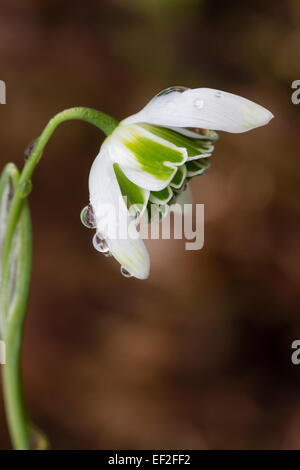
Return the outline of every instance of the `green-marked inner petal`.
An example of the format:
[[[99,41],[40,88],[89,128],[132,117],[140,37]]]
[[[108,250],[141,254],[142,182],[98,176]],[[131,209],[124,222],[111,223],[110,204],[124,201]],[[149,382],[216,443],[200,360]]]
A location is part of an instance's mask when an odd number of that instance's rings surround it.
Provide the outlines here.
[[[208,158],[204,158],[196,161],[195,160],[187,162],[186,161],[187,175],[189,177],[199,175],[203,173],[210,165],[209,159]]]
[[[127,126],[131,128],[130,133],[130,137],[124,136],[122,138],[124,144],[132,153],[137,161],[140,165],[142,171],[150,174],[159,180],[168,183],[176,171],[173,166],[168,166],[167,162],[174,166],[182,164],[186,159],[186,155],[184,151],[171,147],[160,142],[147,137],[134,131],[133,126]]]
[[[178,166],[177,171],[172,180],[170,184],[172,187],[176,188],[180,188],[182,185],[185,179],[187,174],[187,170],[185,165],[183,165],[179,167]]]
[[[168,141],[177,146],[181,148],[186,148],[189,158],[194,157],[200,156],[206,154],[212,150],[212,146],[210,142],[205,141],[192,138],[186,136],[170,129],[163,127],[155,126],[150,124],[146,124],[142,123],[140,126],[157,136]]]
[[[165,204],[172,198],[173,194],[172,190],[169,186],[160,191],[152,191],[150,194],[150,201],[159,204]]]
[[[125,175],[118,164],[114,163],[113,165],[114,171],[122,193],[123,197],[126,197],[126,202],[128,210],[131,206],[136,205],[140,208],[140,213],[144,207],[147,203],[148,199],[148,191],[144,190],[135,184],[130,181]]]

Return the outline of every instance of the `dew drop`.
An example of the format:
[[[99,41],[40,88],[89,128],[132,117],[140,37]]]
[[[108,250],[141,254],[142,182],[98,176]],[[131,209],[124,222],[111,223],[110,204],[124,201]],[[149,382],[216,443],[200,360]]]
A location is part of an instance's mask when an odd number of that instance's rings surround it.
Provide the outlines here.
[[[96,226],[96,224],[92,206],[89,204],[82,209],[80,216],[81,221],[85,227],[90,228],[95,228]]]
[[[93,238],[93,245],[96,250],[102,253],[106,253],[105,254],[109,252],[109,248],[107,243],[100,233],[96,233]]]
[[[132,277],[132,274],[126,269],[122,266],[121,267],[121,273],[124,277],[128,278]]]
[[[200,99],[196,99],[194,103],[194,106],[199,109],[202,109],[204,106],[204,101]]]
[[[188,89],[187,87],[179,86],[174,86],[167,88],[163,90],[156,95],[158,97],[166,95],[173,92],[177,92],[182,93]]]

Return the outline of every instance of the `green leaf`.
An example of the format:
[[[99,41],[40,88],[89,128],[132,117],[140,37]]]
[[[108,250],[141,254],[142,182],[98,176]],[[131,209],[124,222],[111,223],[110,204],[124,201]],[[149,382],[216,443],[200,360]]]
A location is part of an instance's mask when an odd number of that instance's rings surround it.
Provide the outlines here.
[[[4,169],[1,175],[0,182],[0,299],[0,326],[2,338],[5,336],[6,324],[19,302],[23,302],[26,297],[30,279],[31,257],[31,224],[28,203],[25,199],[23,206],[9,249],[9,253],[5,248],[5,244],[6,226],[13,195],[19,179],[19,173],[17,168],[14,164],[10,163]]]

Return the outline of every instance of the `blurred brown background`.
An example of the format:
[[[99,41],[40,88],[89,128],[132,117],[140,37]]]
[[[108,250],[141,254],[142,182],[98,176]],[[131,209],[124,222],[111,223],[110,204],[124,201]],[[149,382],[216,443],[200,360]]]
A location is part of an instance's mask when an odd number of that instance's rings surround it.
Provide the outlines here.
[[[88,199],[87,181],[90,167],[104,136],[88,124],[73,122],[60,127],[49,144],[33,180],[34,190],[30,197],[34,235],[34,261],[31,294],[25,330],[23,364],[26,399],[32,420],[49,436],[53,449],[153,448],[240,449],[300,448],[300,366],[291,365],[291,341],[300,339],[299,284],[300,272],[299,107],[291,103],[291,81],[300,78],[300,3],[296,0],[229,0],[225,1],[209,0],[2,0],[0,22],[0,78],[7,83],[7,104],[0,106],[0,165],[12,160],[21,168],[24,149],[56,112],[75,105],[93,106],[120,119],[138,110],[158,91],[170,85],[219,88],[245,96],[269,108],[276,116],[269,126],[241,135],[222,134],[213,156],[212,166],[206,175],[192,181],[194,201],[205,204],[205,248],[198,252],[184,251],[184,241],[147,241],[152,263],[149,281],[122,278],[117,263],[98,254],[91,246],[92,232],[82,227],[78,215]],[[0,448],[10,448],[1,399]]]

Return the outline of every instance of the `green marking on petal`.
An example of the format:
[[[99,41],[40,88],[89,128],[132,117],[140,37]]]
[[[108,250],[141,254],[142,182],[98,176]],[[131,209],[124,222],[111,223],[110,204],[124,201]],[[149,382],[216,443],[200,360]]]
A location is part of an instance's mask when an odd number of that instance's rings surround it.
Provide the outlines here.
[[[202,174],[210,167],[210,163],[208,158],[204,158],[196,161],[195,160],[186,162],[187,174],[188,177],[191,177]]]
[[[172,146],[168,146],[168,141],[164,144],[160,141],[149,138],[144,134],[137,132],[137,126],[128,126],[127,133],[121,137],[123,143],[134,156],[143,171],[150,174],[160,181],[168,183],[172,178],[176,171],[174,167],[180,165],[186,161],[186,152],[182,149],[177,149]]]
[[[168,215],[169,211],[169,205],[165,204],[166,205],[160,205],[159,208],[158,207],[160,221],[161,221]]]
[[[208,141],[192,138],[179,133],[173,130],[166,128],[143,123],[138,125],[142,127],[153,134],[175,145],[180,148],[185,148],[188,155],[188,159],[193,158],[198,158],[202,155],[207,158],[207,154],[212,152],[213,148],[212,144]]]
[[[158,204],[167,204],[172,197],[173,196],[173,192],[171,188],[168,185],[167,187],[160,191],[151,191],[150,196],[149,198],[151,202]]]
[[[159,204],[149,201],[146,209],[145,214],[147,218],[148,223],[151,223],[152,219],[158,215],[159,219],[159,221],[162,221],[166,216],[169,212],[169,208],[168,204]]]
[[[122,195],[126,200],[127,208],[129,209],[133,206],[137,206],[139,214],[141,213],[148,201],[148,192],[138,186],[129,180],[125,175],[118,164],[114,162],[113,166],[116,177],[119,184]]]
[[[145,213],[147,217],[148,223],[150,223],[152,219],[156,216],[157,213],[159,213],[159,208],[160,206],[158,204],[152,203],[149,201],[147,205],[147,207]]]
[[[177,171],[172,180],[170,184],[170,186],[176,188],[180,188],[184,182],[185,179],[187,174],[187,170],[185,165],[183,165],[179,167],[178,166]]]

